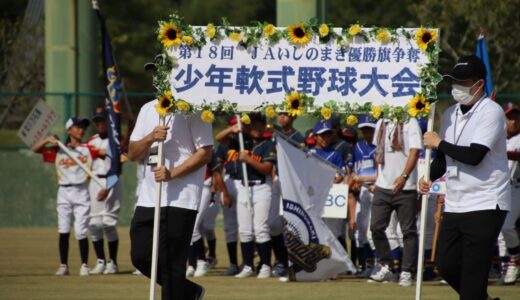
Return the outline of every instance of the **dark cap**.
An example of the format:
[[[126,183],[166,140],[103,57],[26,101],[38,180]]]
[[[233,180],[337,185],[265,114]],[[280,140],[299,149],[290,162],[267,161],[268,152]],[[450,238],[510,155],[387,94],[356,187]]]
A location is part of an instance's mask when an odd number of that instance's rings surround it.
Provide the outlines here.
[[[249,114],[249,115],[251,122],[257,122],[266,123],[266,117],[262,114],[258,112],[253,112]]]
[[[157,69],[157,64],[162,63],[163,63],[166,57],[165,58],[165,54],[161,53],[158,53],[154,58],[153,62],[149,62],[144,65],[144,69],[147,71],[154,70],[152,71],[156,71]]]
[[[78,117],[74,117],[69,119],[68,119],[65,125],[66,130],[70,129],[72,126],[76,126],[84,128],[86,128],[89,126],[90,122],[88,119]]]
[[[510,114],[515,112],[520,113],[520,108],[516,106],[513,106],[506,108],[505,111],[504,110],[506,116]]]
[[[480,58],[475,55],[471,55],[469,56],[465,56],[460,58],[456,64],[454,65],[453,70],[449,73],[444,75],[444,77],[448,77],[452,79],[461,81],[471,79],[485,79],[487,74],[485,65]]]
[[[106,110],[104,108],[100,107],[98,107],[95,112],[91,118],[94,122],[99,121],[101,121],[106,120],[107,116]]]
[[[317,135],[318,135],[322,134],[326,132],[333,131],[333,128],[332,123],[330,120],[324,121],[326,120],[321,120],[317,122],[313,129],[313,133]]]

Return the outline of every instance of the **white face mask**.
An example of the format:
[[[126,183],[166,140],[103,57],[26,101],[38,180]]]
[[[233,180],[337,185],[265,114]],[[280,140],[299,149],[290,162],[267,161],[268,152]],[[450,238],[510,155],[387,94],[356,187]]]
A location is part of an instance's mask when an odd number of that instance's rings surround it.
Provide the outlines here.
[[[452,92],[451,92],[454,99],[456,101],[462,105],[466,105],[470,104],[473,100],[474,96],[478,91],[477,89],[473,95],[469,93],[472,87],[479,83],[477,81],[475,84],[470,87],[466,87],[461,85],[455,84],[452,85]]]

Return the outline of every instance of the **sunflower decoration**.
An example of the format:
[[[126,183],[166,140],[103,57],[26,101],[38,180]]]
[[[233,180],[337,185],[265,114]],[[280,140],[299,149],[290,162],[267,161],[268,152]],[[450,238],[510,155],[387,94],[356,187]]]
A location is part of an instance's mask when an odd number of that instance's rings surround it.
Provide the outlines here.
[[[361,26],[358,24],[352,24],[348,29],[348,33],[350,36],[354,36],[358,35],[361,31]]]
[[[208,23],[206,27],[206,36],[211,40],[215,39],[217,36],[217,30],[213,23]]]
[[[158,103],[154,106],[161,117],[165,117],[167,113],[171,113],[173,110],[174,106],[174,102],[175,100],[171,91],[172,90],[170,90],[163,92],[158,98]]]
[[[185,35],[187,36],[183,36],[182,39],[182,40],[187,46],[191,46],[193,43],[193,37],[191,36]]]
[[[277,115],[276,111],[275,106],[271,105],[269,105],[265,107],[264,111],[267,118],[272,119],[276,117]]]
[[[320,111],[321,115],[324,120],[328,120],[332,117],[333,111],[332,109],[326,106],[323,106]]]
[[[231,41],[238,42],[242,39],[241,38],[240,32],[235,32],[237,31],[230,33],[229,38]]]
[[[417,44],[422,51],[426,51],[429,45],[434,43],[436,41],[437,35],[436,31],[426,29],[422,27],[418,30],[417,30],[414,37]]]
[[[243,114],[240,119],[241,123],[247,125],[249,125],[251,122],[251,120],[248,114]]]
[[[328,25],[324,23],[319,26],[319,33],[320,37],[325,37],[329,35],[330,30]]]
[[[276,33],[276,29],[274,25],[269,23],[263,27],[263,36],[267,38],[268,38],[275,34]]]
[[[212,111],[207,109],[201,112],[201,119],[202,121],[210,123],[214,121],[215,117]]]
[[[381,106],[377,105],[372,105],[371,108],[371,116],[376,120],[380,118],[382,114],[382,110]]]
[[[408,114],[413,117],[426,117],[430,111],[430,104],[422,94],[417,94],[409,101],[408,106]]]
[[[190,104],[183,100],[179,100],[176,102],[176,106],[177,110],[184,112],[185,112],[189,111],[191,107]]]
[[[302,46],[307,44],[307,43],[311,41],[312,37],[312,33],[309,28],[305,28],[307,27],[301,22],[289,26],[287,29],[287,33],[290,41],[293,44]]]
[[[346,118],[346,122],[348,126],[353,126],[357,124],[358,123],[358,119],[357,116],[350,114],[352,115],[350,115]]]
[[[303,112],[303,94],[299,94],[299,93],[293,90],[291,93],[286,95],[285,98],[285,105],[287,113],[291,116],[300,116]]]
[[[170,48],[174,46],[179,46],[182,42],[182,31],[178,26],[171,22],[165,22],[161,24],[159,29],[158,40],[162,43],[165,48]]]
[[[391,40],[391,36],[390,33],[387,29],[383,28],[381,28],[376,31],[375,39],[379,42],[385,44],[383,43],[387,43]]]

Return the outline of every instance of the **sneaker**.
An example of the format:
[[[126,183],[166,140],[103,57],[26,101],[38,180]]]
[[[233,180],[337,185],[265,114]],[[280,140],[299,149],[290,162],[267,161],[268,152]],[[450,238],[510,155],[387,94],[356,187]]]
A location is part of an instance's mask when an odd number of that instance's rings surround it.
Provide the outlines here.
[[[118,272],[118,266],[111,260],[109,260],[106,265],[106,267],[103,274],[117,274]]]
[[[267,265],[263,264],[257,276],[258,279],[263,279],[271,277],[271,267]]]
[[[64,264],[61,264],[55,274],[57,276],[64,276],[69,275],[69,273],[68,266]]]
[[[236,275],[235,274],[235,278],[244,278],[254,276],[255,274],[254,270],[249,266],[245,265],[244,265],[241,272]]]
[[[186,277],[193,277],[195,272],[195,270],[193,266],[188,266],[186,270]]]
[[[142,275],[142,273],[138,270],[137,269],[133,272],[131,273],[134,275]]]
[[[80,268],[80,270],[79,275],[82,276],[88,276],[90,271],[90,270],[87,264],[82,264]]]
[[[207,260],[209,269],[211,269],[215,268],[218,262],[218,261],[216,257],[208,257],[208,259]]]
[[[390,270],[389,266],[385,265],[383,265],[376,273],[370,276],[371,279],[378,282],[387,282],[392,281],[393,277],[393,273]]]
[[[203,260],[197,260],[197,264],[196,268],[194,272],[194,277],[199,277],[203,276],[207,273],[209,269],[209,263]]]
[[[505,276],[504,277],[504,284],[509,285],[515,284],[519,274],[519,266],[515,263],[510,262],[507,267]]]
[[[400,286],[407,287],[411,286],[413,282],[411,273],[403,271],[404,272],[401,272],[398,283]]]
[[[203,297],[205,293],[205,288],[200,285],[196,285],[196,289],[195,296],[194,300],[199,300],[203,299]]]
[[[238,266],[234,264],[231,264],[225,271],[220,274],[223,276],[232,276],[236,275],[240,272]]]
[[[96,265],[89,273],[92,275],[94,275],[103,274],[103,273],[105,270],[105,261],[100,259],[98,259]]]
[[[357,274],[356,275],[357,278],[369,278],[372,273],[373,269],[372,267],[367,267],[366,269],[362,271]]]
[[[272,274],[275,278],[286,277],[288,273],[288,269],[282,264],[277,264],[273,267]]]

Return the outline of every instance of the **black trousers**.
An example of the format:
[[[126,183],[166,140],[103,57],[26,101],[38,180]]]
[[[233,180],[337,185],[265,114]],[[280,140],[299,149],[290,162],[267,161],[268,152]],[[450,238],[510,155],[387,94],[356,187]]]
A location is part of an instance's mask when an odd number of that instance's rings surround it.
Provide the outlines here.
[[[507,212],[499,210],[497,206],[497,210],[486,210],[463,213],[444,213],[440,227],[437,252],[436,265],[443,278],[447,281],[450,286],[458,292],[461,300],[484,300],[488,298],[487,290],[489,270],[491,266],[494,249],[500,231],[505,219]]]
[[[193,300],[195,296],[197,284],[187,280],[185,276],[186,268],[186,262],[192,234],[195,222],[197,211],[174,207],[162,207],[160,213],[159,251],[158,257],[157,281],[162,287],[162,300]],[[131,259],[134,266],[146,276],[150,278],[151,272],[152,249],[153,237],[153,224],[154,208],[141,207],[137,207],[134,214],[131,224],[130,232],[131,244]]]
[[[417,192],[414,190],[404,190],[394,195],[391,190],[381,188],[377,187],[374,194],[371,211],[371,221],[370,228],[372,232],[372,236],[376,250],[382,262],[386,264],[391,264],[391,249],[385,232],[389,224],[392,212],[395,210],[403,235],[403,241],[404,247],[401,268],[403,271],[410,272],[414,271],[417,255],[418,241],[416,223],[417,219],[416,215],[417,211]]]

